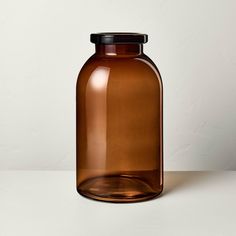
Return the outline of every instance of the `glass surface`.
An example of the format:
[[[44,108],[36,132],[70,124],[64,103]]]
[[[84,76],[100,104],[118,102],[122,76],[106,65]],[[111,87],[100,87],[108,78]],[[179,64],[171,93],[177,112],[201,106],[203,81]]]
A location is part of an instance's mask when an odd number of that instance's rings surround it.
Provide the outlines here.
[[[95,54],[88,60],[80,71],[77,83],[76,100],[76,121],[77,125],[76,132],[77,139],[76,143],[77,155],[77,163],[76,167],[77,177],[77,190],[81,195],[98,200],[114,202],[133,202],[145,200],[152,198],[160,194],[163,188],[163,150],[162,111],[163,103],[162,84],[160,75],[155,65],[143,52],[143,44],[115,44],[109,45],[97,44]]]

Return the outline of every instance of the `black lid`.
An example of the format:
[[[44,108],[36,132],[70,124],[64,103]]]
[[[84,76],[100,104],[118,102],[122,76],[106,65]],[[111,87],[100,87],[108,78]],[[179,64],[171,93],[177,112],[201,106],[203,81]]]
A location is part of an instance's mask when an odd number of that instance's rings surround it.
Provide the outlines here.
[[[136,43],[146,43],[148,40],[148,35],[146,34],[135,33],[125,32],[106,32],[102,33],[94,33],[90,35],[90,40],[92,43],[99,44],[115,44]]]

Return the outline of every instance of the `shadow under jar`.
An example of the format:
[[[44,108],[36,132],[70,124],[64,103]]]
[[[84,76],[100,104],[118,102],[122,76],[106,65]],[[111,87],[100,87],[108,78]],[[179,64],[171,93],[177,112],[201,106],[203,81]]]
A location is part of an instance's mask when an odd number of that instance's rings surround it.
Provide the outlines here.
[[[161,193],[163,188],[163,91],[161,78],[156,65],[143,52],[143,44],[147,42],[147,35],[135,33],[99,33],[90,35],[91,42],[95,43],[96,51],[83,66],[78,77],[76,92],[76,152],[77,158],[76,169],[77,191],[82,195],[97,200],[113,202],[136,202],[153,198]]]

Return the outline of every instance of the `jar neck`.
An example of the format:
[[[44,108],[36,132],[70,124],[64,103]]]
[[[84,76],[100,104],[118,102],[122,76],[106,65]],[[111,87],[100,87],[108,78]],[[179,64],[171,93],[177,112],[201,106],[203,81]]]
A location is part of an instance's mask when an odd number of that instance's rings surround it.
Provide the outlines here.
[[[139,55],[143,53],[143,45],[141,44],[96,44],[95,47],[95,54],[101,56],[135,56]]]

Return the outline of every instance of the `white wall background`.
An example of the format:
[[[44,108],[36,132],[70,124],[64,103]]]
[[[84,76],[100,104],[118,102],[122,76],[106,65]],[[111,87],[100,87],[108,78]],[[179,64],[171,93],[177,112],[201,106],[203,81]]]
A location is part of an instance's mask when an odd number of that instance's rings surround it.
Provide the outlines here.
[[[66,0],[0,0],[0,169],[74,169],[75,163],[75,85],[78,72],[85,61],[94,51],[94,46],[89,41],[90,32],[113,31],[129,31],[140,32],[149,34],[149,43],[145,45],[145,51],[154,61],[160,69],[164,84],[164,126],[165,170],[236,169],[236,31],[236,0],[181,0],[175,1],[159,0],[102,0],[98,1]]]

